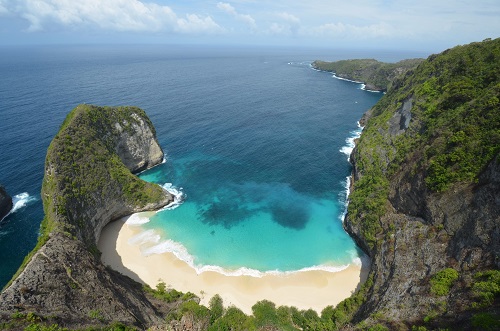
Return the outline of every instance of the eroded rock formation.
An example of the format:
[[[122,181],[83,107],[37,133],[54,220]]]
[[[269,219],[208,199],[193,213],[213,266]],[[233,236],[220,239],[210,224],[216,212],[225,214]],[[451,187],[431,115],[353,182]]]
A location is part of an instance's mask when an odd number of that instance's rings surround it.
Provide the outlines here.
[[[154,166],[163,160],[163,153],[156,140],[154,128],[144,112],[137,107],[100,107],[88,105],[79,105],[70,113],[48,149],[42,193],[45,214],[38,245],[28,258],[29,262],[21,267],[20,272],[0,295],[0,315],[6,318],[15,312],[27,313],[34,312],[39,316],[49,318],[60,325],[68,325],[73,327],[104,324],[115,321],[144,328],[150,325],[162,322],[162,315],[150,299],[146,297],[139,284],[101,264],[96,245],[102,228],[111,221],[134,212],[157,209],[173,201],[173,197],[159,186],[142,181],[131,173]]]

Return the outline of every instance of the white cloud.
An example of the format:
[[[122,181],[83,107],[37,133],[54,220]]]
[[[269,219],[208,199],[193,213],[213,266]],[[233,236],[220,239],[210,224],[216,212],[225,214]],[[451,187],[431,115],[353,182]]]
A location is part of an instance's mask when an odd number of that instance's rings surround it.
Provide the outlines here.
[[[299,35],[300,27],[300,19],[292,14],[285,12],[278,13],[274,13],[273,16],[275,18],[279,18],[281,20],[278,22],[271,22],[269,28],[265,33],[272,35],[283,36],[295,36]]]
[[[294,24],[300,24],[300,19],[293,15],[286,12],[281,12],[283,13],[279,13],[278,16],[279,17],[288,22]]]
[[[276,15],[284,22],[279,23],[275,22],[271,24],[270,31],[273,34],[292,35],[297,36],[299,33],[301,20],[299,18],[287,12],[281,12]]]
[[[9,10],[7,8],[6,0],[0,0],[0,15],[4,14],[8,14],[9,12]]]
[[[354,1],[300,0],[276,0],[271,2],[258,0],[218,0],[214,2],[198,0],[183,1],[161,0],[0,0],[0,39],[16,43],[16,38],[34,39],[21,31],[40,31],[49,40],[63,36],[86,36],[107,39],[110,32],[137,33],[131,40],[149,34],[205,35],[222,36],[229,42],[240,41],[250,36],[248,42],[274,43],[279,37],[280,42],[322,45],[324,41],[342,41],[346,44],[357,44],[361,41],[377,45],[381,41],[398,46],[403,42],[410,44],[437,44],[446,45],[461,44],[490,37],[498,37],[500,5],[498,0],[454,0],[386,1],[360,0]],[[58,32],[70,32],[63,35]]]
[[[362,39],[369,38],[386,37],[395,34],[393,28],[388,24],[383,22],[381,23],[373,24],[362,26],[358,26],[350,24],[345,24],[341,22],[337,23],[329,23],[314,27],[313,27],[303,32],[306,34],[320,37],[322,36],[329,37],[352,38]]]
[[[275,23],[272,23],[269,29],[269,33],[273,35],[289,35],[291,34],[290,27],[287,25],[285,25],[274,22]]]
[[[177,19],[177,31],[185,33],[197,33],[216,32],[220,32],[224,30],[215,22],[213,20],[210,16],[202,17],[198,15],[194,14],[188,14],[185,19]]]
[[[216,7],[224,11],[229,14],[236,16],[238,15],[235,8],[230,4],[229,3],[225,3],[219,2]]]
[[[209,16],[203,16],[195,14],[186,14],[185,18],[179,17],[170,7],[153,3],[147,3],[136,0],[81,0],[77,1],[69,0],[22,0],[14,7],[17,14],[29,21],[28,31],[35,31],[51,29],[55,25],[68,27],[72,29],[85,28],[97,28],[114,31],[133,32],[152,32],[171,31],[185,33],[217,33],[223,29]]]
[[[217,4],[217,8],[233,16],[238,20],[246,24],[252,28],[252,29],[256,29],[257,25],[255,20],[251,15],[238,13],[234,7],[231,4],[227,3],[220,2]]]

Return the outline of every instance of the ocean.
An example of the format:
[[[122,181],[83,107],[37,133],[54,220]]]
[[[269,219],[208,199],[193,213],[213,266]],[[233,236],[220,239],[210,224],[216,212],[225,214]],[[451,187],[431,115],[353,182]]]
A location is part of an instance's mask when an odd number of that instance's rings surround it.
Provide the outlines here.
[[[16,205],[12,213],[0,222],[0,286],[4,286],[16,271],[26,254],[35,246],[43,211],[40,194],[46,149],[68,112],[80,103],[104,105],[134,105],[145,109],[155,126],[160,144],[166,153],[166,163],[141,174],[143,179],[164,185],[178,194],[180,201],[176,207],[158,213],[143,225],[143,239],[153,241],[145,254],[172,251],[199,270],[215,269],[229,273],[285,272],[311,268],[335,270],[358,260],[363,254],[342,228],[342,218],[345,210],[347,179],[351,169],[347,159],[355,138],[360,132],[357,121],[363,113],[379,100],[381,94],[363,90],[361,84],[334,79],[331,74],[314,70],[309,66],[314,59],[333,60],[368,57],[386,61],[395,61],[423,54],[367,51],[339,51],[324,49],[227,47],[205,46],[0,46],[0,182],[14,198]]]

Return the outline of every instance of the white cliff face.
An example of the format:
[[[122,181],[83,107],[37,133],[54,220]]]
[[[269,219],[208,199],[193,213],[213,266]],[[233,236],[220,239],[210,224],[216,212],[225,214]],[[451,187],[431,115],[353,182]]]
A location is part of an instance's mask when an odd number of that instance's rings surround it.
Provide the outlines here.
[[[120,123],[116,123],[115,128],[120,133],[116,142],[115,151],[120,157],[126,167],[133,173],[142,171],[162,162],[164,154],[159,145],[151,129],[144,119],[136,114],[132,114],[132,116],[135,120],[132,124],[125,120]]]

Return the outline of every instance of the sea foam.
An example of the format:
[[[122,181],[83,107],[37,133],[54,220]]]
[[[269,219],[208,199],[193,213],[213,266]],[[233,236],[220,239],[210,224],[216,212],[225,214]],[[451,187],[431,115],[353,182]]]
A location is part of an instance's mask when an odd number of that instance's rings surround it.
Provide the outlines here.
[[[357,120],[357,129],[351,132],[351,136],[346,139],[347,145],[341,148],[340,151],[348,156],[348,162],[355,146],[355,140],[359,138],[364,128]],[[350,189],[351,185],[352,175],[346,177],[344,183],[345,191],[344,206],[344,210],[340,217],[342,223],[344,223],[348,208]]]
[[[13,213],[22,208],[28,205],[28,203],[32,202],[37,201],[37,197],[31,196],[26,192],[15,195],[12,199],[13,201],[13,207],[11,211],[11,213]]]
[[[234,277],[243,276],[249,276],[259,278],[269,275],[281,276],[293,274],[299,272],[318,271],[333,272],[339,272],[349,267],[349,264],[345,265],[321,265],[313,266],[291,271],[284,271],[276,270],[260,271],[255,269],[243,267],[231,270],[219,266],[211,265],[199,265],[195,263],[195,258],[188,251],[186,247],[179,243],[169,239],[159,243],[160,236],[153,230],[148,230],[129,239],[128,243],[135,245],[143,245],[140,249],[143,256],[149,256],[155,254],[172,253],[180,260],[185,262],[199,274],[206,272],[214,272],[228,276]],[[353,264],[361,267],[361,261],[359,257],[353,256]]]
[[[349,161],[349,158],[355,146],[355,140],[359,138],[363,129],[358,120],[357,124],[358,128],[357,129],[350,132],[350,136],[345,140],[346,144],[346,145],[341,148],[339,151],[348,156],[347,160]]]
[[[185,195],[182,191],[182,188],[177,188],[171,183],[166,183],[161,187],[170,193],[174,196],[174,201],[163,208],[157,211],[158,212],[165,210],[172,210],[180,206],[185,199]],[[129,225],[141,225],[150,222],[150,219],[141,213],[137,213],[130,215],[127,219],[125,223]]]
[[[170,193],[174,196],[174,201],[165,207],[158,211],[168,210],[172,210],[178,207],[182,204],[186,197],[181,188],[174,187],[172,183],[166,183],[161,187]]]
[[[161,239],[159,234],[154,230],[147,230],[145,231],[140,233],[132,237],[128,240],[128,243],[132,245],[140,245],[148,243],[158,243]]]
[[[149,218],[145,217],[140,214],[136,213],[137,214],[133,214],[128,217],[125,223],[129,225],[139,225],[147,223],[150,221]]]
[[[358,84],[363,84],[364,86],[364,83],[360,81],[352,80],[345,78],[340,77],[335,75],[337,74],[333,74],[332,76],[333,78],[341,80],[350,82]]]

